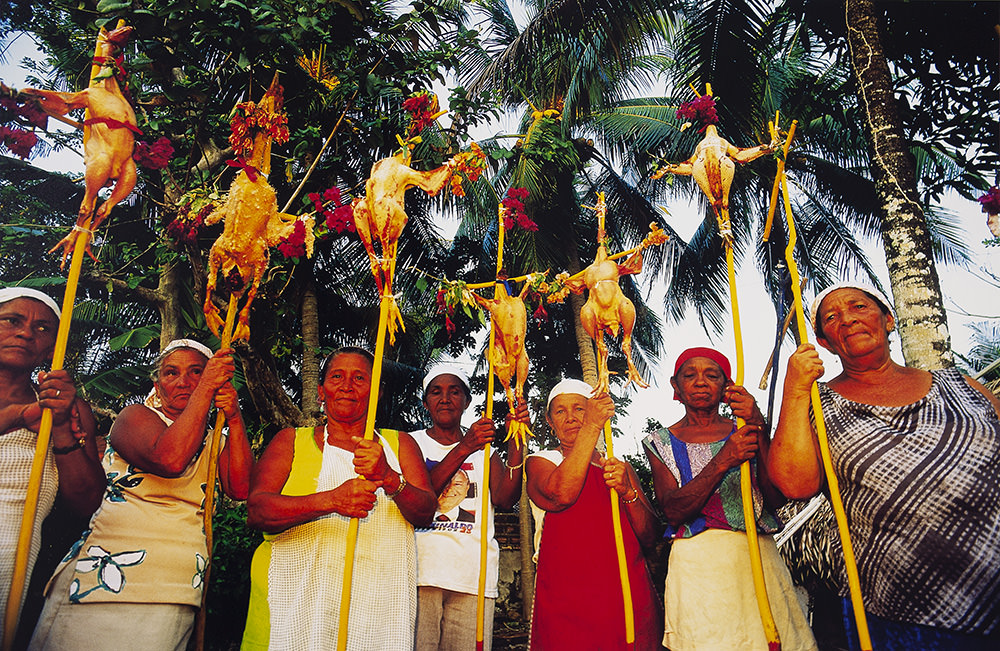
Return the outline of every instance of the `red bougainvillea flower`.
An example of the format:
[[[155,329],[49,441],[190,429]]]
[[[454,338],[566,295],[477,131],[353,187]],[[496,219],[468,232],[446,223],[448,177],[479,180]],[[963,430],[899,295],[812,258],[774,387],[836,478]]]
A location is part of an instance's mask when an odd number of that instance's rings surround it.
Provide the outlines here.
[[[308,196],[313,205],[315,212],[324,219],[327,229],[332,232],[341,233],[348,231],[353,233],[356,229],[353,218],[353,210],[349,202],[344,202],[341,192],[338,187],[330,187],[324,191],[322,195],[318,193],[310,193]],[[333,211],[327,206],[331,203],[334,207]]]
[[[407,131],[409,136],[415,135],[434,122],[439,112],[439,106],[437,96],[429,91],[423,90],[415,93],[402,103],[402,108],[410,114],[410,123]]]
[[[716,109],[714,97],[710,95],[702,95],[681,105],[676,112],[676,118],[698,125],[700,133],[704,131],[709,124],[718,124],[719,118]]]
[[[506,209],[504,219],[505,228],[509,230],[517,226],[529,231],[538,231],[538,225],[526,216],[524,202],[528,197],[528,190],[525,188],[509,188],[501,204]]]
[[[204,224],[204,220],[215,208],[214,204],[209,202],[202,206],[198,213],[191,215],[191,204],[186,205],[179,216],[166,226],[166,230],[167,234],[178,242],[184,244],[196,244],[200,227]]]
[[[138,165],[153,170],[157,170],[165,168],[173,155],[174,150],[169,139],[165,137],[160,137],[151,145],[142,141],[136,141],[133,157]]]
[[[297,220],[293,228],[293,232],[278,245],[279,252],[283,254],[286,259],[291,258],[300,258],[304,256],[306,252],[305,241],[305,225],[302,220]]]
[[[1000,213],[1000,187],[994,186],[981,196],[978,199],[982,206],[982,212],[989,214],[996,214]]]
[[[10,116],[20,118],[22,122],[30,126],[44,129],[47,125],[48,116],[40,107],[36,101],[26,101],[20,104],[15,98],[8,96],[4,96],[0,98],[0,108]],[[10,121],[10,117],[5,118],[0,118],[0,121]]]
[[[21,129],[4,126],[0,126],[0,144],[7,148],[13,154],[23,159],[27,159],[38,140],[35,133]]]

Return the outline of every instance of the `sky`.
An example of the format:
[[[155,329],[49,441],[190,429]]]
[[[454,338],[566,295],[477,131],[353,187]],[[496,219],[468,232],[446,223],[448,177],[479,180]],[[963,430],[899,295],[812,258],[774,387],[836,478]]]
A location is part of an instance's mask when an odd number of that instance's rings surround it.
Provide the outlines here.
[[[963,353],[969,349],[971,332],[966,325],[986,318],[1000,318],[1000,288],[982,279],[991,273],[1000,277],[1000,247],[987,248],[981,242],[990,236],[978,203],[948,196],[942,204],[954,212],[965,230],[973,260],[968,269],[938,265],[954,351]],[[647,418],[653,418],[668,426],[683,417],[683,407],[673,400],[669,380],[676,356],[689,346],[715,346],[729,357],[735,370],[735,348],[731,318],[721,334],[711,335],[703,331],[692,312],[680,323],[664,325],[665,355],[651,366],[650,388],[632,390],[632,401],[626,413],[619,413],[615,425],[625,434],[615,442],[617,454],[636,454],[641,448],[640,440]],[[757,399],[763,413],[767,411],[767,391],[757,387],[767,363],[774,339],[775,315],[771,302],[764,292],[760,277],[751,262],[738,269],[737,282],[745,358],[744,384]],[[29,38],[21,36],[5,53],[0,64],[0,79],[13,88],[25,85],[23,73],[18,64],[23,57],[32,55],[35,49]],[[665,218],[683,239],[689,238],[697,228],[703,216],[695,205],[682,202],[665,206],[670,214]],[[64,151],[43,159],[33,159],[31,163],[48,170],[82,174],[82,157],[79,152]],[[884,287],[890,288],[880,240],[871,240],[865,247]],[[654,309],[664,304],[666,285],[643,283],[641,273],[637,279],[646,292],[646,303]],[[821,350],[828,378],[834,377],[841,370],[837,359]],[[516,121],[508,119],[489,127],[489,134],[516,131]],[[441,218],[441,234],[447,238],[457,230],[458,219]],[[789,339],[782,347],[779,382],[789,354],[795,349]],[[898,335],[894,333],[891,340],[894,359],[902,363]],[[466,421],[474,421],[473,408],[466,413]],[[471,370],[472,360],[458,360]],[[812,293],[803,297],[808,307]],[[477,396],[474,402],[481,404],[483,396]],[[58,122],[50,121],[51,126],[62,127]],[[439,93],[443,103],[447,93]],[[776,398],[780,403],[780,383]],[[745,147],[750,143],[734,143]]]

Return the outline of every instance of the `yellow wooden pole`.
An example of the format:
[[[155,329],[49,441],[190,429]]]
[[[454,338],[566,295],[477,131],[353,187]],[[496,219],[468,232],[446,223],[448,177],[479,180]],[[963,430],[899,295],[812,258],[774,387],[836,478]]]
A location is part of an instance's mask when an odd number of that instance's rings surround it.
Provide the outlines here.
[[[616,490],[611,487],[610,494],[612,513],[612,519],[618,565],[623,597],[626,643],[630,649],[634,646],[635,635],[634,610],[631,591],[630,580],[625,554],[623,536],[620,519],[620,510],[619,497]],[[607,458],[614,459],[611,423],[609,419],[605,424],[604,431]]]
[[[30,472],[14,561],[14,566],[4,619],[2,649],[8,651],[13,647],[27,575],[27,567],[36,517],[42,475],[49,446],[53,417],[51,409],[43,409],[33,460]],[[91,233],[89,229],[91,222],[89,217],[85,222],[75,242],[62,305],[62,311],[52,358],[51,370],[59,370],[63,368],[76,293],[84,255]]]
[[[781,648],[780,639],[769,604],[764,576],[756,525],[756,516],[753,505],[750,461],[745,461],[740,465],[741,492],[746,534],[748,543],[751,569],[760,616],[768,646],[769,651],[777,651]],[[744,366],[742,336],[736,285],[735,271],[732,244],[725,244],[736,352],[736,370],[733,379],[735,384],[742,385],[743,381]],[[736,428],[743,427],[745,423],[742,418],[736,418]]]
[[[375,434],[374,429],[386,336],[390,312],[394,299],[392,294],[391,277],[386,279],[381,296],[379,322],[378,326],[364,438],[373,441]],[[342,587],[337,644],[338,651],[342,651],[346,649],[355,553],[359,526],[359,518],[351,518],[349,525],[345,558],[345,568]]]
[[[815,421],[817,438],[829,490],[829,497],[834,513],[842,546],[850,596],[862,651],[871,651],[872,647],[862,597],[857,567],[837,478],[834,470],[818,387],[815,381],[811,388],[811,400]],[[794,256],[797,234],[791,209],[786,177],[783,173],[776,183],[780,182],[788,227],[788,243],[785,250],[785,258],[791,278],[796,321],[800,342],[807,342],[808,338],[797,266]],[[797,123],[793,120],[784,148],[786,157]]]
[[[204,505],[203,522],[208,553],[202,587],[202,597],[195,628],[195,651],[204,650],[204,637],[206,628],[208,587],[211,575],[213,552],[213,519],[215,504],[216,482],[218,469],[217,464],[221,434],[226,418],[220,409],[216,416],[216,420],[208,451],[209,457],[208,476],[206,480],[206,492]],[[228,305],[226,318],[221,338],[220,349],[230,346],[237,313],[237,295],[231,294]]]
[[[487,443],[484,447],[484,462],[481,492],[480,563],[477,596],[477,623],[476,650],[482,651],[484,647],[484,632],[486,565],[489,540],[487,536],[488,526],[486,519],[489,512],[490,496],[491,444]],[[485,417],[492,420],[494,383],[493,360],[496,330],[494,322],[491,318],[491,323],[487,356],[488,366],[488,374],[485,407]],[[505,227],[504,222],[506,209],[501,203],[498,209],[498,245],[495,286],[499,279],[503,266],[503,258],[505,238]]]

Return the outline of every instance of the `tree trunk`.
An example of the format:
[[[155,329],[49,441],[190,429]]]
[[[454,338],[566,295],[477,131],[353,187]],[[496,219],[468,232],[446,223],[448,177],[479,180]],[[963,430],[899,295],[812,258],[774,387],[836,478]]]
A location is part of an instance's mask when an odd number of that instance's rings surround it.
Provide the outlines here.
[[[301,311],[303,348],[302,357],[302,395],[301,408],[304,415],[316,421],[319,409],[318,400],[319,372],[319,361],[317,353],[319,349],[319,322],[317,297],[315,289],[315,280],[311,275],[305,283],[302,299]]]
[[[866,135],[870,150],[870,167],[881,206],[882,235],[904,358],[908,365],[925,369],[936,369],[953,365],[948,325],[933,255],[932,242],[918,198],[915,165],[908,149],[892,89],[892,79],[882,47],[873,0],[845,0],[848,42],[859,102],[865,119]]]
[[[571,293],[569,297],[573,321],[574,333],[578,348],[582,375],[582,379],[589,384],[596,386],[598,379],[597,359],[595,349],[595,344],[583,327],[580,317],[582,308],[585,303],[585,298],[581,295]],[[568,267],[569,275],[574,275],[581,270],[581,264],[578,256],[575,252],[570,255]]]
[[[157,295],[160,300],[157,306],[159,310],[161,318],[160,351],[169,343],[181,336],[181,329],[184,322],[179,301],[183,284],[180,274],[181,268],[175,260],[168,260],[161,268],[158,284]]]

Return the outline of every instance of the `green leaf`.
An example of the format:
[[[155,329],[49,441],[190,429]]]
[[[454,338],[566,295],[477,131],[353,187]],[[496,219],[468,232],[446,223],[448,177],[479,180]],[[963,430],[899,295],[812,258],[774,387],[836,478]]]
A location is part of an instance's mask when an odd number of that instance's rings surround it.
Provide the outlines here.
[[[132,4],[130,0],[101,0],[97,6],[97,11],[100,13],[111,13],[130,8]]]

